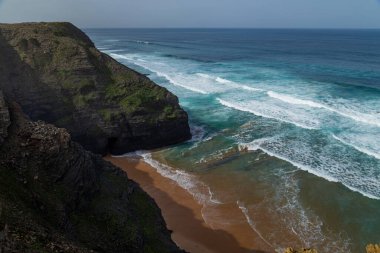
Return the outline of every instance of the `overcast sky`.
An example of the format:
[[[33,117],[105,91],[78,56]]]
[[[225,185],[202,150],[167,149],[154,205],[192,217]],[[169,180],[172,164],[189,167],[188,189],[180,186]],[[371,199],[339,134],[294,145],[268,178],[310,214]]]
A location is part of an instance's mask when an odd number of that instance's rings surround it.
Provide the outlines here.
[[[69,21],[83,28],[94,27],[241,27],[264,28],[374,28],[380,28],[380,0],[0,0],[0,22],[5,23],[31,21]]]

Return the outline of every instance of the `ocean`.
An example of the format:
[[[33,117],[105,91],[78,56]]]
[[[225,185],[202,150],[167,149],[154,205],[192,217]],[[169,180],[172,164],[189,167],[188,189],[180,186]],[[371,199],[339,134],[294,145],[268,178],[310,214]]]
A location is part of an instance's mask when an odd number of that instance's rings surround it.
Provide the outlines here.
[[[185,143],[152,152],[137,152],[163,175],[174,180],[204,205],[203,216],[206,222],[234,222],[234,218],[219,220],[214,207],[226,203],[234,203],[246,217],[246,221],[268,245],[279,252],[286,247],[313,247],[322,252],[363,252],[366,244],[380,242],[380,30],[329,30],[243,29],[85,29],[99,49],[124,64],[144,74],[179,97],[181,105],[189,114],[193,138]]]

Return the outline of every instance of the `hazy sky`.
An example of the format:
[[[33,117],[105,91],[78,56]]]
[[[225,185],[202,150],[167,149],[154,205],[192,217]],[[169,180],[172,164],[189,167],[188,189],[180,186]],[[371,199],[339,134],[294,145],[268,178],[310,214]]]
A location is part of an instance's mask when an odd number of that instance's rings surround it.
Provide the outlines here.
[[[90,27],[255,27],[266,28],[271,27],[316,28],[380,28],[380,0],[0,0],[0,22],[49,21],[69,21],[83,28]]]

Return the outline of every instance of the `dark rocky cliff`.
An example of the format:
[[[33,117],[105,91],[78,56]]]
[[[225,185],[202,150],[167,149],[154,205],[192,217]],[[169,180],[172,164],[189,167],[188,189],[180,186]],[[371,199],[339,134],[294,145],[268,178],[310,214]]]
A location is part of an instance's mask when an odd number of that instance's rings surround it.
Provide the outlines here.
[[[80,143],[87,149],[97,153],[104,154],[108,152],[119,154],[138,149],[150,149],[173,144],[189,139],[190,133],[187,114],[179,106],[177,97],[155,84],[146,77],[120,64],[108,56],[98,51],[90,39],[81,31],[70,23],[27,23],[23,24],[0,24],[0,87],[7,96],[19,103],[25,113],[33,120],[42,120],[68,130],[74,140]]]
[[[135,183],[129,180],[126,174],[100,157],[85,150],[78,144],[72,141],[67,130],[39,121],[34,123],[26,118],[17,104],[5,102],[0,91],[0,252],[141,252],[181,252],[171,240],[169,231],[167,230],[159,209],[151,198]]]

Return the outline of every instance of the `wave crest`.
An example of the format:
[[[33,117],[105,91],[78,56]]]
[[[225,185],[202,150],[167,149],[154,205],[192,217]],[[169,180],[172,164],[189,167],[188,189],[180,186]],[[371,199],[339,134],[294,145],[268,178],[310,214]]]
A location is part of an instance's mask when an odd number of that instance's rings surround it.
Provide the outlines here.
[[[341,110],[327,105],[309,100],[305,100],[301,99],[288,95],[277,93],[273,91],[267,91],[268,96],[279,100],[289,104],[299,105],[303,105],[314,108],[318,108],[327,110],[338,114],[344,117],[349,118],[358,122],[374,125],[380,127],[380,118],[374,115],[364,113],[346,109],[345,110]]]

